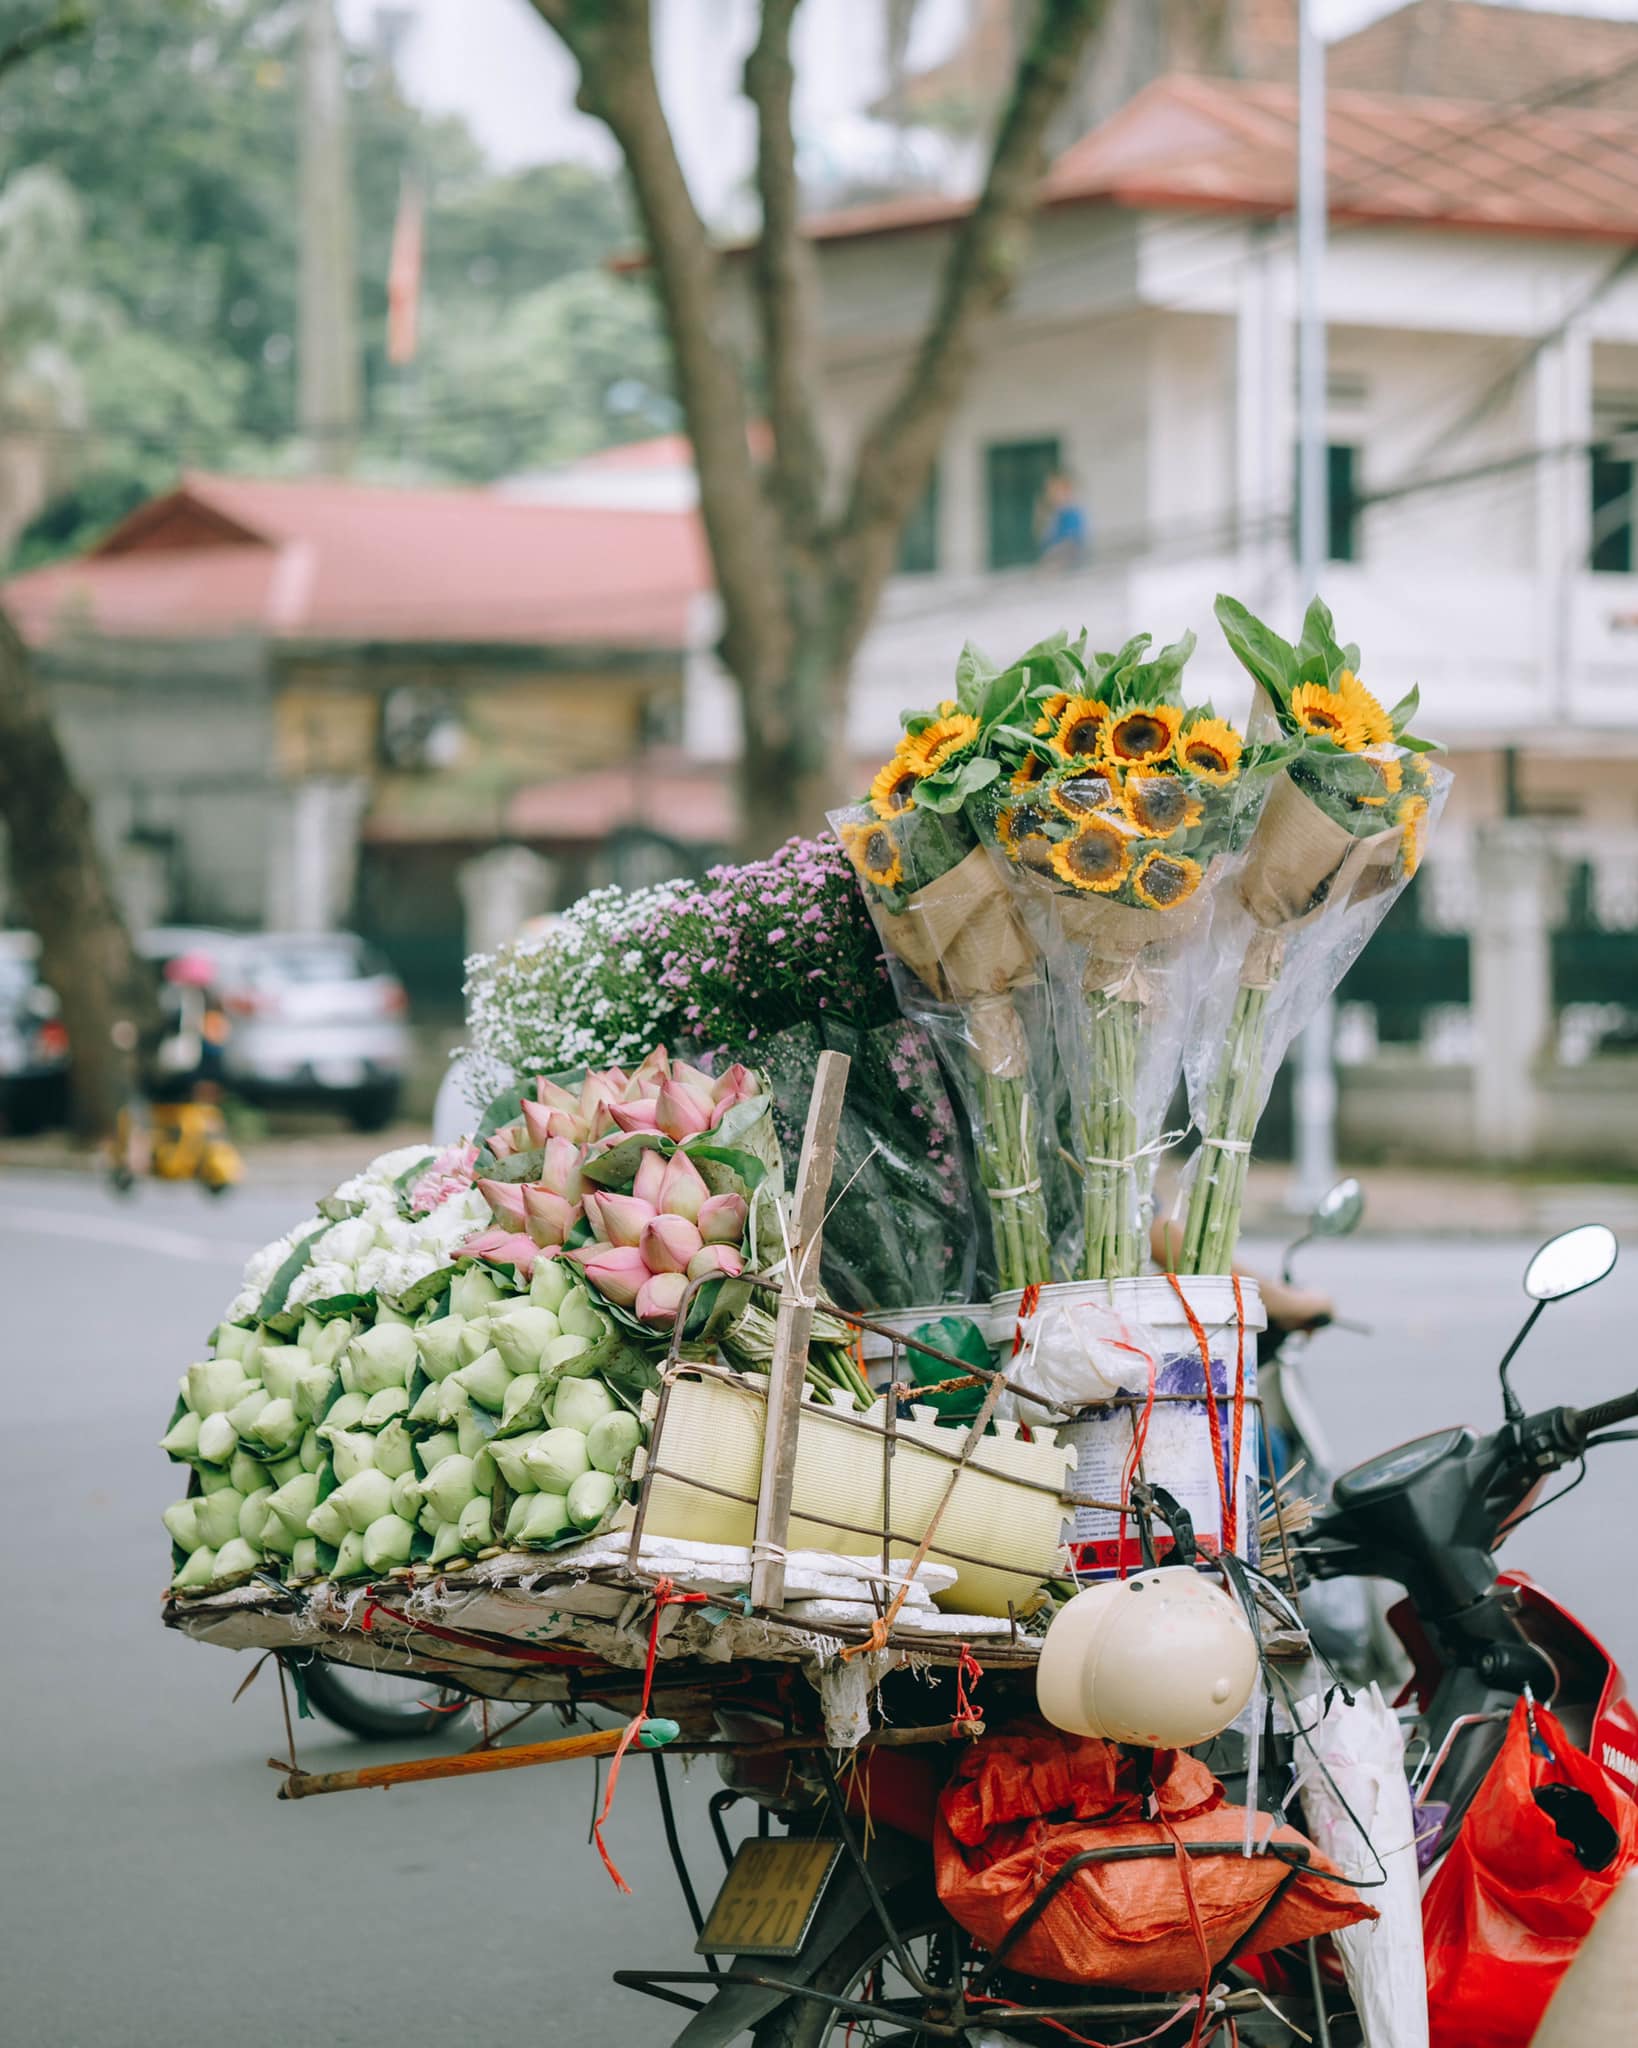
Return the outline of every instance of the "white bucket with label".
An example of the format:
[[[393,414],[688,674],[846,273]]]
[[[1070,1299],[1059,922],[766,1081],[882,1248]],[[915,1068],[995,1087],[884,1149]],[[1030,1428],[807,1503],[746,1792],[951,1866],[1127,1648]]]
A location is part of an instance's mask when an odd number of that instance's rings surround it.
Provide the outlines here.
[[[1014,1358],[1023,1294],[1016,1290],[994,1298],[990,1334],[999,1364],[1011,1379],[1073,1409],[1073,1420],[1053,1425],[1078,1454],[1071,1491],[1111,1503],[1119,1501],[1136,1431],[1144,1430],[1141,1478],[1169,1492],[1189,1514],[1203,1549],[1214,1552],[1224,1544],[1224,1500],[1232,1503],[1235,1551],[1256,1561],[1259,1488],[1256,1335],[1267,1322],[1255,1281],[1239,1280],[1239,1306],[1230,1276],[1155,1276],[1043,1286]],[[1125,1517],[1125,1550],[1121,1549],[1121,1516],[1113,1507],[1080,1506],[1066,1532],[1080,1579],[1102,1578],[1143,1563],[1135,1521]],[[1207,1402],[1203,1336],[1221,1434],[1222,1460],[1219,1468]],[[1162,1525],[1155,1528],[1156,1548],[1163,1554],[1171,1540]],[[1144,1425],[1151,1360],[1155,1400]]]

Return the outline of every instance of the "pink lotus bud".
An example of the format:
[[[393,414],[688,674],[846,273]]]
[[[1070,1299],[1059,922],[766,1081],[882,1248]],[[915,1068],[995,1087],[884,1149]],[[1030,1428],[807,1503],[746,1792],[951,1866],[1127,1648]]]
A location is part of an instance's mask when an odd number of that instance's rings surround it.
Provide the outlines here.
[[[581,1149],[565,1136],[554,1135],[547,1140],[539,1184],[570,1203],[578,1201],[581,1191],[580,1167],[581,1163]]]
[[[496,1160],[502,1160],[525,1148],[525,1134],[517,1125],[500,1128],[489,1136],[486,1142],[489,1151]]]
[[[633,1103],[616,1103],[608,1105],[608,1113],[622,1132],[652,1132],[661,1127],[657,1121],[657,1103],[651,1099]]]
[[[683,1152],[677,1152],[666,1164],[661,1181],[658,1208],[697,1222],[701,1207],[709,1195],[709,1188],[692,1161]]]
[[[580,1213],[578,1204],[566,1200],[553,1190],[537,1184],[523,1186],[522,1193],[527,1231],[536,1244],[543,1247],[562,1245]]]
[[[588,1280],[610,1301],[629,1309],[638,1299],[640,1289],[652,1278],[639,1250],[634,1246],[587,1246],[564,1255],[578,1264]]]
[[[578,1150],[587,1140],[590,1134],[588,1125],[577,1111],[552,1110],[547,1121],[547,1143],[558,1141],[569,1143]]]
[[[657,1148],[644,1149],[635,1177],[632,1193],[638,1198],[649,1202],[657,1209],[669,1206],[662,1199],[662,1189],[667,1169],[667,1162],[664,1154]]]
[[[638,1290],[635,1299],[635,1312],[640,1321],[655,1327],[666,1328],[673,1324],[689,1284],[682,1272],[664,1272],[650,1277]]]
[[[607,1104],[623,1100],[627,1078],[621,1069],[612,1067],[603,1073],[589,1072],[581,1085],[578,1103],[579,1113],[588,1120],[593,1117],[599,1104]]]
[[[544,1077],[538,1077],[535,1084],[535,1099],[549,1108],[573,1111],[577,1105],[577,1094]]]
[[[670,1077],[674,1083],[685,1088],[700,1099],[704,1105],[709,1105],[714,1098],[715,1085],[709,1076],[699,1069],[686,1062],[678,1061],[673,1064]]]
[[[551,1128],[554,1116],[562,1115],[561,1111],[540,1102],[525,1100],[522,1105],[523,1118],[531,1146],[543,1146],[551,1134]]]
[[[480,1178],[476,1183],[497,1221],[512,1230],[524,1230],[526,1223],[526,1212],[521,1185]]]
[[[665,1046],[657,1046],[648,1053],[628,1081],[624,1094],[627,1101],[652,1098],[671,1071],[670,1058]]]
[[[733,1192],[710,1196],[701,1206],[697,1220],[701,1238],[704,1243],[739,1246],[743,1240],[748,1217],[748,1204],[744,1198]]]
[[[692,1282],[720,1277],[731,1278],[739,1276],[744,1270],[744,1260],[739,1250],[724,1244],[705,1244],[689,1261],[686,1277]]]
[[[529,1236],[496,1227],[468,1239],[457,1250],[456,1257],[480,1257],[489,1261],[513,1266],[520,1275],[526,1278],[531,1275],[537,1256],[537,1247]]]
[[[614,1194],[599,1190],[587,1192],[583,1199],[583,1206],[595,1234],[604,1242],[614,1246],[634,1247],[639,1243],[644,1229],[655,1217],[656,1211],[652,1205],[633,1196]]]
[[[707,1129],[710,1113],[695,1095],[679,1084],[669,1081],[660,1088],[657,1105],[657,1123],[660,1130],[678,1142]]]
[[[736,1063],[725,1071],[714,1083],[713,1096],[717,1103],[728,1103],[748,1099],[760,1092],[754,1077],[743,1064]]]
[[[655,1272],[683,1272],[701,1245],[700,1232],[684,1216],[662,1213],[647,1225],[642,1234],[640,1249],[651,1270]]]

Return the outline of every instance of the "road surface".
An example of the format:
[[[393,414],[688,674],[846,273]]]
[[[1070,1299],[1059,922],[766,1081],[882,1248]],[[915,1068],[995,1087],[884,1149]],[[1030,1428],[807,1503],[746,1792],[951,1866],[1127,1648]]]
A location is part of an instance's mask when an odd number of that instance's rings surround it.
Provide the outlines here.
[[[300,1194],[251,1189],[214,1206],[191,1189],[149,1188],[123,1207],[85,1180],[11,1175],[0,1183],[7,1555],[0,1604],[6,1659],[6,1751],[0,1785],[0,2003],[6,2040],[42,2048],[284,2048],[293,2037],[345,2048],[504,2040],[631,2048],[670,2041],[682,2017],[609,1984],[620,1964],[690,1967],[690,1931],[663,1852],[648,1765],[627,1768],[609,1840],[636,1893],[617,1895],[586,1841],[593,1787],[585,1765],[282,1806],[264,1761],[283,1747],[277,1689],[268,1670],[235,1706],[231,1696],[251,1663],[162,1631],[156,1610],[168,1556],[159,1511],[180,1489],[156,1448],[176,1383],[233,1290],[242,1257],[300,1213]],[[1448,1240],[1316,1246],[1304,1272],[1375,1329],[1371,1340],[1335,1333],[1314,1347],[1310,1385],[1338,1447],[1354,1458],[1426,1428],[1498,1415],[1493,1365],[1525,1306],[1519,1287],[1527,1243]],[[1520,1533],[1516,1557],[1570,1596],[1632,1668],[1638,1665],[1630,1560],[1638,1550],[1638,1447],[1612,1449],[1573,1500]],[[1638,1383],[1638,1256],[1600,1288],[1551,1310],[1516,1366],[1527,1405],[1596,1399]],[[716,1774],[702,1764],[678,1791],[694,1865],[709,1886],[713,1856],[703,1810]],[[319,1723],[301,1725],[303,1763],[322,1770],[361,1761],[362,1749]]]

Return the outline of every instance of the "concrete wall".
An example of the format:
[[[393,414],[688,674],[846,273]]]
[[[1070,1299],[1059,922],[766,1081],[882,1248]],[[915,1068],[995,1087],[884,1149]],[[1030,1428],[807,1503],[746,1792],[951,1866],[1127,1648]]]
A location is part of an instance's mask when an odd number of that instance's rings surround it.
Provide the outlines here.
[[[1471,1166],[1476,1156],[1473,1070],[1463,1066],[1432,1066],[1409,1052],[1341,1070],[1338,1153],[1349,1161]],[[1544,1070],[1537,1082],[1544,1112],[1538,1120],[1528,1165],[1632,1172],[1638,1161],[1638,1056],[1606,1055],[1575,1068]]]

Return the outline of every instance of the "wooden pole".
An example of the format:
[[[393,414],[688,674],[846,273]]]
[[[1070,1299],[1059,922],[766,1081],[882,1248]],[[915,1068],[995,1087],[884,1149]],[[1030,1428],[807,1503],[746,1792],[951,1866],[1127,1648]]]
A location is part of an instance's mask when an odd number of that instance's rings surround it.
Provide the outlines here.
[[[476,1749],[453,1755],[416,1759],[396,1764],[325,1773],[292,1772],[274,1759],[275,1767],[287,1771],[276,1796],[285,1801],[354,1789],[391,1789],[398,1785],[524,1768],[541,1764],[612,1755],[620,1745],[625,1730],[617,1728],[590,1732],[549,1742],[492,1749]],[[649,1719],[636,1737],[638,1746],[651,1750],[675,1739],[679,1729],[674,1721]]]
[[[789,1526],[799,1414],[819,1273],[822,1226],[832,1176],[849,1060],[844,1054],[826,1050],[819,1057],[798,1166],[788,1228],[787,1261],[776,1319],[753,1550],[751,1591],[753,1606],[768,1612],[783,1606],[785,1582],[784,1550]]]

